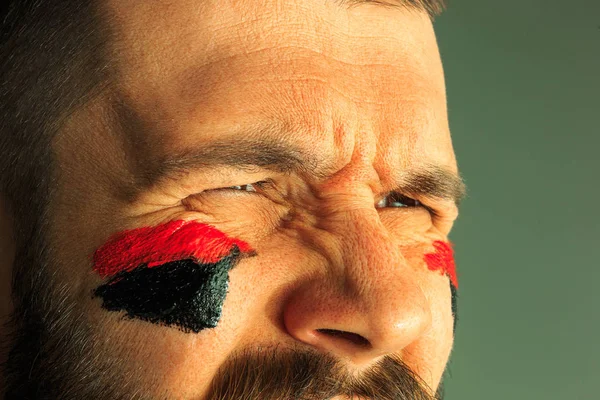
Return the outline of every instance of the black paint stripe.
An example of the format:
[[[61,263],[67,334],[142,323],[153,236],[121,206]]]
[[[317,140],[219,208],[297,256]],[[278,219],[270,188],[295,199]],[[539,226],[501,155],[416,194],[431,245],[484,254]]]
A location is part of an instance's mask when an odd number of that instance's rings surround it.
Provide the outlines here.
[[[216,327],[221,315],[222,308],[228,289],[229,280],[228,272],[235,264],[239,258],[240,251],[235,247],[230,254],[216,263],[200,264],[190,259],[180,260],[149,268],[144,264],[128,272],[121,272],[110,278],[108,282],[100,286],[94,292],[94,296],[103,298],[103,307],[110,311],[126,311],[128,317],[135,318],[158,324],[177,327],[183,331],[197,333],[204,329]]]

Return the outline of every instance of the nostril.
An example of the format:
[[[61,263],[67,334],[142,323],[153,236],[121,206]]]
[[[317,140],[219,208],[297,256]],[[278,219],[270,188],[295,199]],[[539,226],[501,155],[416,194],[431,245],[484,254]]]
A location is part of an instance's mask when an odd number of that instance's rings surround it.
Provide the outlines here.
[[[358,346],[363,347],[370,347],[371,345],[369,341],[365,338],[360,335],[354,333],[332,329],[316,329],[317,332],[330,336],[341,338],[345,340],[349,341]]]

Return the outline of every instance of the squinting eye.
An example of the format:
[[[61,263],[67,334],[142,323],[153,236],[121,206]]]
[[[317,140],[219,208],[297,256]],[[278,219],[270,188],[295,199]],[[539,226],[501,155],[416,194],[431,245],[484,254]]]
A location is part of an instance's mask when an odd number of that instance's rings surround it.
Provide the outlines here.
[[[271,183],[266,180],[250,184],[238,185],[227,187],[220,188],[209,190],[210,191],[228,191],[226,190],[245,192],[257,192],[265,187]]]
[[[250,192],[255,192],[257,191],[253,184],[247,184],[243,185],[240,185],[223,188],[223,189],[227,189],[243,191]]]
[[[397,192],[391,192],[386,196],[379,201],[376,205],[377,208],[394,207],[422,207],[423,205],[417,200],[408,197],[401,194]]]

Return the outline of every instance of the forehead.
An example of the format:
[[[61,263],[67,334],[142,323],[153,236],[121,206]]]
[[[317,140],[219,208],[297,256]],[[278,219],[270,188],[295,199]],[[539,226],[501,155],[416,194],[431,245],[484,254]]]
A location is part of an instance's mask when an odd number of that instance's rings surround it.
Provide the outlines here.
[[[111,50],[117,76],[117,94],[129,111],[129,136],[136,145],[136,152],[146,158],[160,158],[164,153],[181,152],[210,141],[246,132],[277,132],[278,139],[331,156],[341,165],[349,162],[357,144],[361,140],[374,149],[370,157],[382,170],[407,167],[420,162],[441,164],[455,171],[455,163],[447,123],[443,73],[433,29],[426,14],[365,4],[352,8],[342,7],[335,1],[275,1],[208,1],[188,0],[137,2],[110,0],[104,4],[114,33]]]

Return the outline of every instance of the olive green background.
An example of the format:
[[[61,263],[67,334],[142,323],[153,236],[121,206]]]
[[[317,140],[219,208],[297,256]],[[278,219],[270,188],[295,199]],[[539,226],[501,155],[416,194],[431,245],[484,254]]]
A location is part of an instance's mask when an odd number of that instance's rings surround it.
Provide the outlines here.
[[[460,216],[451,236],[455,246],[459,279],[459,321],[454,348],[446,381],[446,400],[497,400],[530,399],[559,400],[600,399],[600,122],[600,0],[451,0],[447,11],[437,19],[435,26],[446,75],[450,124],[459,167],[468,187],[468,197],[461,206]]]

